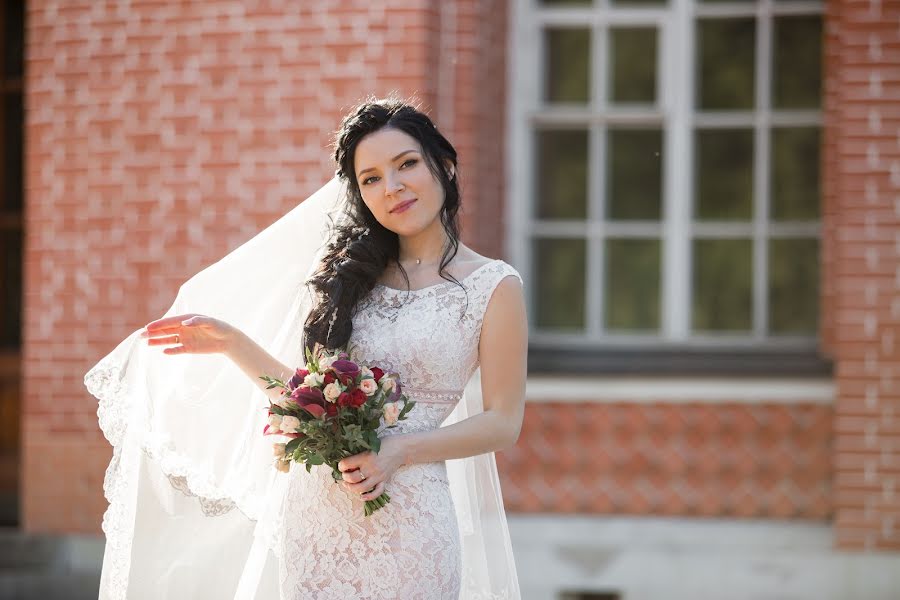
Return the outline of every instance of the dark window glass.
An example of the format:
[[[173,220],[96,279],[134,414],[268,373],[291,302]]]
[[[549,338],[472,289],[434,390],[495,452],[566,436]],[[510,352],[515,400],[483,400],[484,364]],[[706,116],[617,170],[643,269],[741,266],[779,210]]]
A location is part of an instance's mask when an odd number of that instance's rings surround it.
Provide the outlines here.
[[[550,103],[587,103],[590,96],[589,92],[590,86],[590,30],[586,29],[561,28],[545,30],[545,100]]]
[[[587,219],[588,135],[587,130],[539,130],[537,134],[537,163],[534,171],[538,179],[538,197],[534,205],[536,209],[536,217],[540,219],[574,219],[583,220]]]
[[[639,220],[660,221],[662,206],[662,158],[663,136],[662,131],[658,129],[617,128],[608,130],[607,159],[607,218],[611,220]]]
[[[584,330],[586,321],[586,243],[584,239],[550,238],[534,239],[533,251],[535,271],[532,276],[537,292],[536,323],[539,328],[566,330],[572,330],[579,333]]]
[[[752,109],[755,105],[755,91],[754,65],[756,24],[755,19],[729,19],[717,18],[697,20],[697,58],[696,77],[698,88],[696,96],[697,107],[702,110],[721,110]]]

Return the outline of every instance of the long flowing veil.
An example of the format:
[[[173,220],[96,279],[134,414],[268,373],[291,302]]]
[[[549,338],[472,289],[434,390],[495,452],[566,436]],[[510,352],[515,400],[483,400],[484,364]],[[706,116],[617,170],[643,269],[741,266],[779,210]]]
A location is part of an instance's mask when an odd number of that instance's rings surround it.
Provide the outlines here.
[[[102,525],[106,538],[100,599],[171,598],[277,598],[278,537],[287,475],[273,468],[271,440],[261,435],[267,419],[268,398],[256,384],[222,355],[166,355],[140,338],[137,329],[86,373],[83,383],[98,400],[98,423],[114,451],[104,479],[104,493],[109,503]],[[303,324],[314,300],[306,280],[316,270],[334,226],[345,217],[345,188],[336,177],[261,233],[183,283],[165,317],[190,312],[210,315],[233,324],[286,365],[296,366],[303,362]],[[520,598],[520,594],[493,453],[446,462],[463,544],[463,600]],[[444,424],[456,422],[483,410],[478,369],[467,385],[462,399]]]

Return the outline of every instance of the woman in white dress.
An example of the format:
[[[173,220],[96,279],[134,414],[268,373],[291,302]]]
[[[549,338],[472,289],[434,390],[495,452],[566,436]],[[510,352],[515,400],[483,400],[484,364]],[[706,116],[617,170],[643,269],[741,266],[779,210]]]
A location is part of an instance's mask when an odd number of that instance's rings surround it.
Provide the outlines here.
[[[255,524],[255,536],[247,536],[246,517],[218,528],[198,529],[189,538],[213,541],[213,530],[233,552],[224,556],[222,580],[207,581],[209,597],[269,597],[277,589],[278,599],[519,598],[518,589],[492,453],[515,444],[523,420],[527,338],[525,303],[519,272],[503,261],[483,257],[459,242],[458,212],[460,207],[456,152],[425,114],[401,100],[368,101],[346,116],[336,137],[337,178],[346,186],[346,205],[307,282],[312,291],[305,311],[292,304],[294,316],[303,315],[301,351],[280,354],[298,359],[306,348],[339,348],[351,343],[361,361],[401,373],[405,394],[418,403],[407,419],[393,429],[382,429],[382,451],[348,457],[339,464],[345,481],[336,485],[327,466],[314,467],[311,474],[297,464],[275,484],[234,486],[240,458],[215,456],[203,444],[183,449],[171,440],[187,440],[171,418],[161,427],[162,398],[185,398],[188,374],[172,373],[181,382],[145,401],[150,417],[134,427],[134,401],[116,411],[109,405],[125,403],[127,380],[154,381],[153,366],[135,366],[140,350],[129,346],[129,358],[105,359],[86,376],[86,384],[101,401],[101,425],[117,450],[104,484],[111,506],[103,521],[108,540],[104,566],[107,597],[198,598],[195,586],[204,573],[199,550],[177,560],[185,569],[166,567],[166,547],[184,532],[188,509],[178,508],[170,486],[186,498],[198,497],[204,517],[223,515],[236,506]],[[263,393],[274,399],[259,375],[287,378],[299,364],[275,357],[254,339],[274,339],[258,327],[250,336],[231,320],[209,312],[178,311],[178,301],[168,313],[137,333],[145,346],[163,346],[162,355],[224,355]],[[127,430],[159,430],[132,445],[144,452],[127,453],[123,435],[108,433],[112,421]],[[393,500],[384,508],[365,518],[362,503],[387,491]],[[466,386],[479,371],[482,404],[465,406]],[[238,550],[238,539],[254,540],[254,548]],[[121,464],[128,461],[139,474],[129,478]],[[251,307],[235,290],[232,304]],[[247,444],[258,450],[261,427]],[[215,478],[192,467],[206,462]],[[135,582],[153,580],[156,587],[148,590]],[[136,564],[142,552],[155,558]],[[234,258],[228,268],[245,270]]]

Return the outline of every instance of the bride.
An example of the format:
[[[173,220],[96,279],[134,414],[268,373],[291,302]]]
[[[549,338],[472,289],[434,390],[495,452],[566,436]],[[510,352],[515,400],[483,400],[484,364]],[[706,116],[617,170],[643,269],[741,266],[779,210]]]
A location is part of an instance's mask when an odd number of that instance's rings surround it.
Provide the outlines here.
[[[403,100],[368,100],[345,117],[336,136],[334,157],[339,167],[336,178],[252,240],[184,283],[170,311],[130,336],[84,376],[87,387],[99,400],[100,425],[115,450],[103,487],[110,504],[102,523],[107,539],[100,598],[456,599],[520,598],[493,453],[515,443],[523,420],[527,338],[525,303],[520,274],[504,261],[484,257],[459,242],[460,197],[456,151],[425,114]],[[272,467],[271,438],[262,438],[269,400],[278,397],[259,376],[289,378],[308,350],[341,348],[351,344],[359,361],[398,372],[415,409],[393,429],[380,428],[381,450],[348,457],[339,464],[344,481],[335,483],[326,465],[307,470],[294,463],[286,474]],[[365,518],[362,503],[387,491],[392,499],[386,507]]]

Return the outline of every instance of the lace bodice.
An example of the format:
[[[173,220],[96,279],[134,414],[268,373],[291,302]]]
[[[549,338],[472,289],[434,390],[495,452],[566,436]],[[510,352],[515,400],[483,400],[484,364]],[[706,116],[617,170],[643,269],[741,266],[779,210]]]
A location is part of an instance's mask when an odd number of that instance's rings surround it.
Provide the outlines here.
[[[353,321],[352,343],[361,362],[375,365],[400,373],[404,394],[419,403],[418,410],[411,412],[409,420],[401,422],[394,431],[401,432],[436,428],[449,415],[479,363],[478,350],[483,318],[493,290],[504,277],[511,275],[521,279],[517,271],[503,260],[493,259],[458,280],[463,287],[452,281],[445,281],[409,292],[378,284],[358,306]]]

